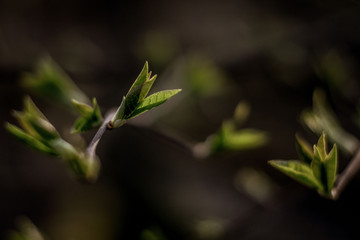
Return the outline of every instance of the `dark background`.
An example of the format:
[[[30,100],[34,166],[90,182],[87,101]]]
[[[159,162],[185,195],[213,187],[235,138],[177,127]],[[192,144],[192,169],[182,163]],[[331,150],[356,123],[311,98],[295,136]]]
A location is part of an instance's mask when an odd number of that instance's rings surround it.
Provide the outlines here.
[[[267,161],[271,159],[297,159],[293,136],[298,131],[313,144],[317,137],[304,129],[299,120],[300,111],[311,106],[313,90],[318,87],[324,88],[345,129],[360,137],[355,119],[359,105],[360,27],[360,2],[355,0],[333,1],[135,1],[1,0],[0,5],[0,86],[1,122],[14,121],[10,110],[21,109],[23,95],[29,93],[17,84],[23,71],[30,71],[41,56],[50,55],[72,78],[88,96],[97,98],[103,113],[111,107],[117,106],[147,59],[151,70],[160,75],[154,89],[183,88],[183,93],[142,118],[145,122],[152,119],[152,127],[181,137],[190,142],[202,141],[221,126],[222,121],[230,117],[238,101],[245,100],[251,105],[252,112],[245,126],[267,131],[272,139],[267,145],[259,149],[221,155],[200,161],[178,147],[151,133],[126,126],[105,135],[98,148],[103,167],[99,181],[93,185],[84,185],[73,179],[63,164],[55,159],[36,152],[19,143],[1,128],[0,133],[0,232],[4,237],[9,229],[16,229],[16,219],[20,216],[27,216],[52,239],[140,239],[146,228],[159,233],[168,239],[359,239],[360,180],[357,176],[350,184],[337,202],[325,199],[268,166]],[[206,63],[204,69],[216,69],[213,81],[220,80],[219,88],[205,93],[190,87],[186,65]],[[64,113],[64,109],[35,96],[34,100],[58,129],[68,129],[75,117]],[[247,171],[261,173],[270,191],[264,199],[253,198],[239,180]],[[351,157],[340,154],[339,170],[343,169]],[[84,135],[89,141],[91,134]]]

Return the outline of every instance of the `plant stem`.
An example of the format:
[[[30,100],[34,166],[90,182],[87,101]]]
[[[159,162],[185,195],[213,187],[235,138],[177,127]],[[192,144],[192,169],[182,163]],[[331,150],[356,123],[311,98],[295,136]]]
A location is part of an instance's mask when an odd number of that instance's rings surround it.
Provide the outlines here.
[[[336,186],[332,189],[331,194],[333,199],[336,200],[349,182],[355,175],[359,170],[360,168],[360,148],[356,153],[355,155],[345,169],[339,176],[336,182]]]
[[[97,148],[98,143],[107,129],[112,129],[107,126],[113,117],[116,111],[114,110],[112,110],[107,113],[103,122],[94,136],[92,140],[87,148],[86,152],[90,154],[95,154],[96,146]]]

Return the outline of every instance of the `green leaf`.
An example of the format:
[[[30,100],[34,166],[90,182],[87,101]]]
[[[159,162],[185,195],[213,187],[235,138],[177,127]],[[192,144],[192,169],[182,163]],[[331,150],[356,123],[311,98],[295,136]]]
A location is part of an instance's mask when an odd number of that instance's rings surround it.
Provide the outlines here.
[[[73,99],[73,103],[75,107],[81,116],[81,117],[77,119],[72,128],[72,133],[84,132],[85,131],[98,127],[102,124],[102,120],[103,120],[99,107],[95,98],[93,100],[93,107],[83,103],[81,103]]]
[[[113,120],[112,118],[111,122],[113,125],[113,127],[120,127],[118,126],[121,121],[124,117],[125,107],[125,101],[126,97],[124,95],[121,103],[114,115]]]
[[[76,111],[82,116],[84,117],[85,116],[91,116],[93,114],[94,108],[88,105],[89,104],[82,103],[74,99],[72,99],[73,106],[74,106]]]
[[[280,160],[272,160],[268,162],[271,164],[270,165],[279,170],[285,174],[299,182],[308,186],[319,190],[322,188],[320,184],[314,176],[312,170],[308,164],[295,160],[286,161]]]
[[[336,167],[334,167],[334,162],[335,164],[333,157],[334,152],[330,154],[332,155],[331,160],[327,163],[329,164],[325,164],[327,157],[328,157],[326,147],[327,149],[325,136],[324,132],[320,137],[318,141],[317,146],[314,146],[314,156],[311,165],[313,172],[314,175],[318,180],[322,184],[324,193],[329,194],[334,183],[335,179],[336,171]],[[336,147],[335,150],[336,152]]]
[[[124,105],[125,103],[124,112],[124,119],[128,119],[131,114],[136,110],[140,103],[139,101],[141,92],[142,88],[141,90],[142,85],[133,89],[130,93],[126,95]]]
[[[311,149],[310,145],[305,140],[301,138],[297,135],[296,136],[296,149],[298,153],[300,160],[301,160],[309,164],[312,162],[313,156],[313,152]]]
[[[337,156],[337,148],[336,144],[334,144],[332,149],[328,155],[326,157],[324,163],[326,171],[327,181],[328,187],[327,185],[328,192],[329,194],[333,187],[335,182],[337,171],[337,161],[338,163]]]
[[[318,140],[317,147],[317,148],[319,151],[320,157],[321,155],[321,160],[324,161],[327,154],[327,150],[326,147],[327,149],[326,142],[325,133],[323,132]]]
[[[148,62],[146,61],[142,70],[138,76],[129,90],[127,94],[127,96],[131,94],[130,93],[134,91],[134,89],[139,88],[141,89],[141,84],[142,86],[147,79],[149,66],[148,68]]]
[[[311,161],[311,166],[313,173],[315,177],[319,182],[324,183],[323,168],[323,164],[320,152],[318,148],[314,145],[314,157],[312,163]]]
[[[19,128],[9,123],[6,123],[5,127],[7,130],[8,131],[19,140],[29,146],[36,150],[49,154],[54,155],[59,155],[53,149],[47,146],[36,138],[25,132]]]
[[[157,75],[154,75],[154,76],[150,78],[151,72],[150,72],[147,79],[143,85],[141,91],[139,98],[140,102],[141,100],[142,102],[147,95],[151,88],[157,77]]]
[[[144,99],[136,109],[128,118],[129,119],[139,115],[153,108],[162,104],[175,95],[181,91],[181,89],[175,89],[173,90],[166,90],[155,93]]]

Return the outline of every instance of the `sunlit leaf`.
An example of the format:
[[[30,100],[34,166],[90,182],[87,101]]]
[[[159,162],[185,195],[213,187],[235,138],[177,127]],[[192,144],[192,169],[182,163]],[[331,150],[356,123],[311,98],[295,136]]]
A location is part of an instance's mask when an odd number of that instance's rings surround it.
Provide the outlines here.
[[[325,135],[323,132],[318,140],[317,144],[317,148],[321,157],[322,161],[324,160],[327,154],[327,149]]]
[[[173,90],[166,90],[155,93],[149,96],[143,100],[137,108],[129,117],[130,118],[132,118],[141,114],[142,113],[162,104],[175,95],[181,91],[181,89],[175,89]]]
[[[82,116],[89,116],[93,114],[94,108],[90,106],[87,104],[86,104],[78,101],[74,99],[72,101],[73,105],[78,113]]]
[[[313,156],[313,152],[310,146],[305,140],[301,138],[297,135],[296,136],[296,147],[300,160],[301,160],[309,164],[312,162]]]
[[[124,122],[125,124],[126,120],[124,120],[125,106],[125,96],[124,96],[120,105],[114,115],[113,119],[111,121],[111,125],[112,123],[113,127],[120,127]]]
[[[129,94],[134,91],[135,88],[141,88],[141,85],[143,85],[147,78],[148,74],[149,67],[148,66],[148,62],[146,61],[142,70],[138,76],[129,90],[127,94],[127,95],[131,95]]]
[[[321,185],[318,181],[314,176],[311,167],[307,164],[299,161],[293,160],[286,161],[280,160],[272,160],[268,162],[274,167],[295,180],[308,186],[317,189],[322,189]]]
[[[167,90],[158,92],[147,97],[146,96],[149,92],[153,84],[157,77],[157,75],[151,76],[151,72],[148,71],[148,62],[146,62],[142,70],[137,78],[131,87],[128,93],[124,96],[120,105],[109,124],[113,128],[119,127],[126,123],[128,119],[130,119],[143,113],[165,102],[165,101],[181,91],[180,89],[172,90]]]
[[[317,145],[313,145],[313,153],[310,152],[310,148],[308,144],[303,140],[296,136],[297,146],[300,158],[306,162],[302,163],[305,164],[306,171],[311,172],[312,177],[316,180],[317,188],[318,192],[322,195],[327,197],[331,197],[331,191],[334,185],[337,172],[337,148],[335,144],[329,154],[327,154],[327,145],[326,140],[324,132],[319,138]],[[285,161],[279,160],[281,164],[281,166],[285,165]],[[276,167],[280,170],[279,166]],[[309,161],[310,159],[310,163],[306,161]],[[275,166],[274,164],[271,165]]]
[[[337,171],[337,147],[335,143],[331,151],[330,152],[326,157],[324,163],[326,171],[327,179],[327,183],[328,185],[327,188],[329,192],[333,187],[335,182]]]
[[[324,177],[325,171],[325,169],[323,165],[323,160],[320,153],[319,149],[315,146],[314,147],[314,157],[312,162],[311,163],[311,168],[313,172],[314,177],[323,185],[321,186],[327,186],[327,180],[325,175]]]
[[[150,72],[147,79],[143,85],[141,91],[140,96],[139,98],[141,102],[145,97],[146,97],[155,81],[157,77],[157,75],[152,76],[154,77],[149,76],[151,75],[151,72]]]
[[[126,95],[125,99],[124,118],[127,119],[129,118],[138,107],[140,103],[139,101],[142,88],[140,88],[144,85],[142,85],[133,89],[130,93]]]

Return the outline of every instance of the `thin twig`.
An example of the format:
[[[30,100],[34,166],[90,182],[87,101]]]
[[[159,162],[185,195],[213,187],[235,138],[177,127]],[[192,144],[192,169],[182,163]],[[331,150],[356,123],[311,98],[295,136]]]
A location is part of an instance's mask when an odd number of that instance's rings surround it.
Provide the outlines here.
[[[336,186],[333,188],[331,193],[334,200],[336,200],[349,182],[355,175],[359,170],[360,168],[360,148],[356,153],[355,155],[345,169],[339,176],[336,183]]]
[[[92,140],[87,148],[86,152],[89,154],[95,154],[96,148],[98,144],[98,143],[107,129],[111,129],[108,126],[109,123],[113,117],[115,113],[115,110],[110,110],[106,115],[104,120],[102,124],[94,136]]]
[[[181,139],[181,138],[176,136],[170,135],[161,131],[137,124],[134,122],[128,122],[127,125],[132,128],[139,130],[142,130],[143,132],[150,133],[150,134],[165,140],[166,141],[178,147],[188,154],[193,155],[193,144],[190,143],[185,140]]]

